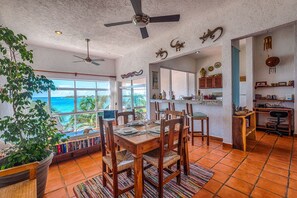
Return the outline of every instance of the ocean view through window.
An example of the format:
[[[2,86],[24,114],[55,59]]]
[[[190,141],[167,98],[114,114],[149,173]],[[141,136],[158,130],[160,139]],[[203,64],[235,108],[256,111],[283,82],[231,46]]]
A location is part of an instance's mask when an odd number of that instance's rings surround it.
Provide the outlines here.
[[[58,130],[65,133],[70,132],[80,131],[86,128],[94,128],[98,126],[97,120],[99,114],[103,114],[103,110],[110,109],[111,107],[112,95],[111,97],[110,85],[111,81],[107,80],[101,81],[65,80],[54,80],[53,81],[57,89],[44,93],[33,94],[33,101],[40,100],[47,103],[47,107],[49,112],[51,116],[56,117],[58,123],[57,126]]]

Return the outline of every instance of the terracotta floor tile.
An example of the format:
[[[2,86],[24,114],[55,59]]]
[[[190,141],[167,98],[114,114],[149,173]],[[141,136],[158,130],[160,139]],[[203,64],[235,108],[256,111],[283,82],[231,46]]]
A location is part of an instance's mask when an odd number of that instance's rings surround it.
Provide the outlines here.
[[[68,196],[66,191],[65,188],[61,188],[61,189],[54,191],[53,191],[49,193],[45,194],[44,198],[67,198]]]
[[[252,193],[251,196],[251,197],[256,198],[280,198],[282,197],[273,193],[258,187],[255,187],[255,188]]]
[[[265,171],[267,171],[280,175],[287,177],[288,177],[288,170],[283,169],[273,166],[272,166],[268,164],[266,164],[264,168]]]
[[[223,158],[222,156],[211,153],[209,153],[205,155],[204,158],[207,158],[217,162]]]
[[[223,151],[216,149],[210,152],[211,153],[224,157],[228,154],[227,153]]]
[[[213,193],[216,193],[223,184],[213,179],[212,179],[204,186],[203,187],[203,188]]]
[[[252,160],[249,158],[247,158],[241,163],[251,165],[253,167],[258,169],[262,169],[265,163],[265,161],[260,161]]]
[[[229,175],[219,171],[215,170],[214,173],[213,177],[211,178],[214,179],[222,183],[226,183],[225,182],[230,176]]]
[[[243,193],[247,195],[249,195],[253,188],[253,184],[252,186],[251,184],[239,179],[235,178],[236,177],[232,177],[226,182],[225,186],[226,185]]]
[[[82,170],[86,178],[92,177],[98,175],[99,175],[103,172],[102,171],[101,167],[97,166],[93,166],[83,169]]]
[[[269,172],[264,170],[261,174],[260,177],[264,178],[271,181],[279,184],[282,185],[286,186],[288,181],[288,178],[274,173]]]
[[[286,190],[286,186],[281,185],[276,183],[263,178],[260,178],[257,183],[256,186],[257,186],[264,189],[279,195],[283,197],[285,196]]]
[[[63,169],[73,166],[77,165],[78,164],[74,161],[76,160],[68,160],[70,161],[66,161],[59,163],[58,167],[59,165],[59,169]]]
[[[246,157],[239,155],[230,153],[224,158],[226,158],[240,162],[244,160],[243,159]]]
[[[64,183],[61,177],[59,178],[55,178],[47,180],[47,182],[45,192],[46,193],[57,190],[58,189],[62,188],[64,187]]]
[[[225,158],[221,160],[220,163],[230,166],[234,168],[237,168],[241,162],[236,161],[231,159]]]
[[[289,187],[295,190],[297,190],[297,180],[291,179],[290,179],[289,183]]]
[[[93,166],[97,166],[98,165],[94,162],[96,161],[90,160],[89,162],[85,161],[87,162],[79,162],[78,165],[81,169],[88,168]]]
[[[197,161],[197,163],[204,165],[209,168],[212,168],[217,162],[210,159],[206,158],[203,157],[203,158]]]
[[[261,170],[262,169],[259,169],[252,167],[247,164],[241,164],[238,169],[247,173],[252,174],[256,176],[258,176],[260,174]]]
[[[232,176],[247,182],[253,185],[254,185],[258,178],[258,177],[254,175],[241,170],[236,170],[234,174]]]
[[[216,164],[213,168],[215,170],[217,170],[227,174],[230,175],[234,172],[235,168],[225,165],[221,163]]]
[[[74,173],[75,172],[81,171],[80,170],[80,169],[78,165],[76,164],[71,166],[70,164],[69,166],[62,169],[60,168],[61,175],[63,176]]]
[[[208,191],[204,189],[201,189],[197,192],[199,193],[197,193],[192,197],[195,198],[212,198],[213,196],[213,194]]]
[[[296,190],[289,188],[288,191],[287,197],[290,198],[295,198],[297,194],[297,190]]]
[[[199,154],[201,155],[197,154],[191,153],[189,157],[189,161],[193,163],[195,162],[204,156],[205,155]]]
[[[69,174],[65,176],[63,176],[64,181],[66,185],[69,185],[78,181],[82,180],[86,179],[85,178],[82,172],[81,171],[77,171],[79,172],[76,172]]]
[[[227,197],[225,198],[243,198],[248,197],[248,196],[231,188],[227,186],[223,186],[219,192],[218,191],[218,196],[223,198]]]
[[[290,171],[290,178],[293,179],[297,180],[297,172]]]

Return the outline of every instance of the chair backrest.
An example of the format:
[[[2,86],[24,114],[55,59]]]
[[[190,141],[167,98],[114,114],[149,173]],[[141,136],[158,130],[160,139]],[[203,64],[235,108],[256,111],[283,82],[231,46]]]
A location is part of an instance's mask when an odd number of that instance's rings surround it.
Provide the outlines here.
[[[192,104],[186,103],[186,114],[192,116],[193,114],[193,109]]]
[[[103,120],[102,116],[99,116],[100,135],[101,143],[102,156],[106,156],[108,152],[111,155],[113,170],[117,170],[116,154],[116,150],[114,141],[113,122],[112,120]]]
[[[288,112],[286,111],[270,111],[270,115],[271,117],[282,118],[288,117]]]
[[[173,102],[171,103],[170,101],[168,104],[168,110],[176,111],[175,110],[175,103]]]
[[[186,116],[185,115],[185,110],[180,111],[170,110],[166,110],[165,113],[166,118],[165,116],[165,118],[166,120],[178,118]]]
[[[159,111],[160,109],[160,107],[159,102],[154,102],[155,107],[155,111]]]
[[[136,118],[135,114],[135,110],[133,108],[132,111],[120,112],[116,111],[115,116],[116,114],[116,118],[115,122],[116,120],[116,125],[118,125],[118,119],[119,117],[123,117],[124,123],[125,124],[127,124],[129,120],[129,116],[132,116],[132,119],[135,120]]]
[[[175,139],[175,134],[178,133],[178,152],[181,156],[182,137],[184,125],[184,118],[182,115],[180,118],[172,119],[169,120],[161,119],[160,134],[160,149],[161,147],[160,156],[160,160],[163,160],[165,153],[173,150],[177,147],[176,146],[174,143]],[[169,130],[167,133],[167,129]]]
[[[39,164],[39,162],[35,162],[31,163],[23,165],[10,168],[6,169],[0,171],[0,177],[11,175],[18,173],[24,172],[29,170],[29,180],[37,179],[36,178],[36,176],[37,168]]]

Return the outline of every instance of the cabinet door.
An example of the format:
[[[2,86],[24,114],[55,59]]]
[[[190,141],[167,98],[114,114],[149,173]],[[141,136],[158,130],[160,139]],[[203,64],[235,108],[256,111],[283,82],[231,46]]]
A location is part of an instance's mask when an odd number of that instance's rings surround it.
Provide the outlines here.
[[[199,88],[201,89],[205,89],[206,87],[206,78],[202,77],[204,78],[199,78]]]
[[[222,88],[223,87],[222,84],[222,76],[217,76],[213,78],[213,88]]]
[[[209,88],[213,88],[213,77],[207,77],[206,80],[206,87]]]

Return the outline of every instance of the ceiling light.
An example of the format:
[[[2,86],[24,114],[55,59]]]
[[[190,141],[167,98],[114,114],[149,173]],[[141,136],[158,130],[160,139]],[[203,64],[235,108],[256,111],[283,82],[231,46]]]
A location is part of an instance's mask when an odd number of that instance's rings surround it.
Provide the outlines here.
[[[55,31],[55,34],[58,35],[62,35],[62,32],[60,31]]]
[[[199,54],[200,52],[201,51],[196,51],[195,54]]]

